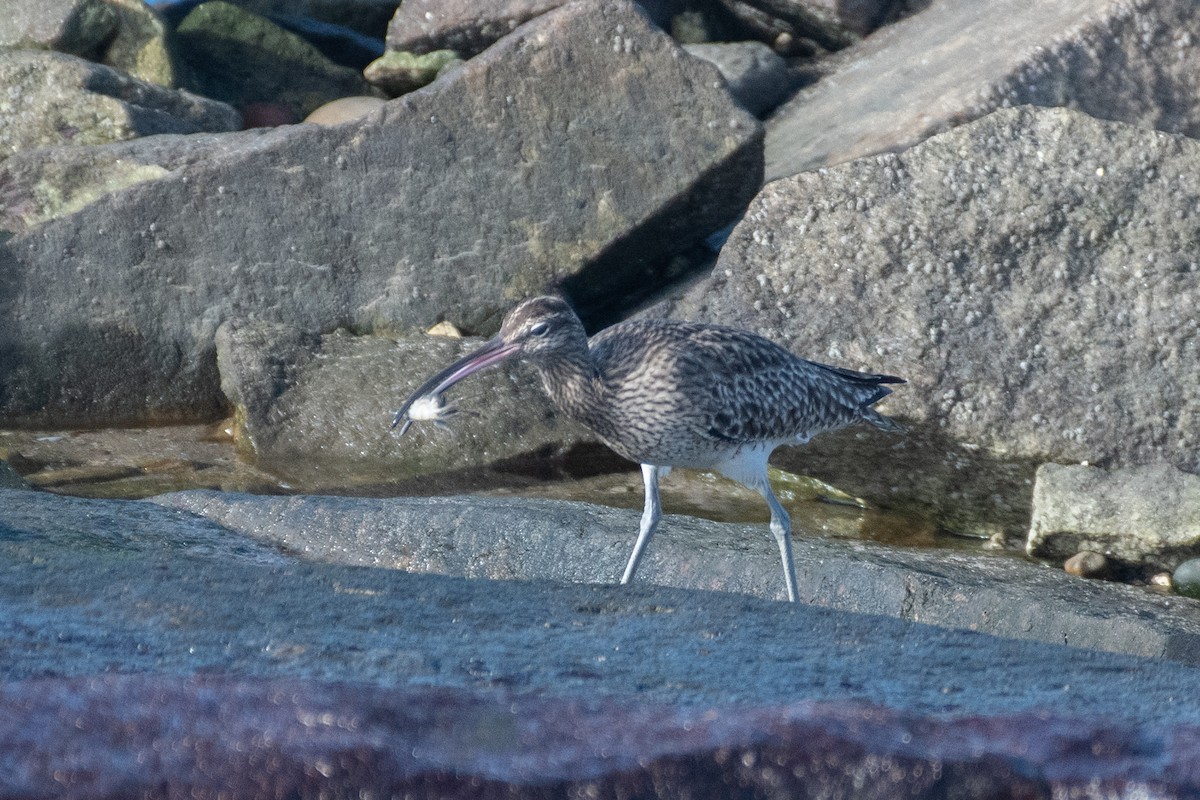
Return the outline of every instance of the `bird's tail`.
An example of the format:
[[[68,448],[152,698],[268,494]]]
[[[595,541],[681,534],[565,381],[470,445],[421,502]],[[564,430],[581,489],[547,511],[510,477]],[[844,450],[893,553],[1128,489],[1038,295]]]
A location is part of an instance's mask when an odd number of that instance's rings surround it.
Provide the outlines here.
[[[871,407],[892,393],[892,389],[883,384],[905,384],[906,380],[892,375],[868,373],[822,364],[821,366],[843,379],[849,384],[863,393],[857,395],[859,415],[862,420],[886,432],[901,433],[905,431],[905,427],[893,419],[880,413]]]

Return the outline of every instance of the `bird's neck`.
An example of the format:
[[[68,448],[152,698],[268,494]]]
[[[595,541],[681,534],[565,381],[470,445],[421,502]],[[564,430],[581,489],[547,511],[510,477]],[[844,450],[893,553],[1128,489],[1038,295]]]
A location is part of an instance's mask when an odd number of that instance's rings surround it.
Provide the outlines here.
[[[559,412],[577,421],[587,424],[591,414],[596,408],[597,383],[594,379],[594,366],[588,350],[585,344],[581,349],[559,354],[553,359],[534,364],[541,376],[546,392]]]

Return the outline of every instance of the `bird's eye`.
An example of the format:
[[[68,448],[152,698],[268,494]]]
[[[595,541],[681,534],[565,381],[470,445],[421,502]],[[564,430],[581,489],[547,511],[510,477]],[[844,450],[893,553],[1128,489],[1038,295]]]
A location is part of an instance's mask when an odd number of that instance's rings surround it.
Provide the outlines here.
[[[547,322],[540,322],[535,324],[529,329],[529,333],[534,336],[544,336],[549,331],[550,327]]]

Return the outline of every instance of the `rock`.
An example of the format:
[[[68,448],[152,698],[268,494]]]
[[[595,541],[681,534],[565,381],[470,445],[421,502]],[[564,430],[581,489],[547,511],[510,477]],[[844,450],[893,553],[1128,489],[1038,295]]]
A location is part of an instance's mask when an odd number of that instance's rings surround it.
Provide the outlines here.
[[[7,87],[9,100],[0,107],[0,158],[23,150],[59,145],[93,145],[164,133],[187,133],[236,130],[241,121],[236,111],[222,103],[138,80],[108,67],[65,54],[33,51],[0,52],[0,86]],[[47,192],[55,192],[57,187],[44,187]],[[16,188],[6,186],[6,196]]]
[[[468,0],[406,0],[396,10],[388,26],[386,42],[388,50],[405,51],[420,54],[441,50],[454,50],[465,58],[476,55],[524,23],[563,5],[567,0],[506,0],[484,4]]]
[[[677,317],[752,327],[812,360],[900,375],[911,381],[886,400],[884,411],[911,425],[903,438],[859,428],[819,438],[805,448],[779,452],[778,466],[822,479],[887,508],[913,503],[933,510],[945,527],[962,532],[1022,537],[1028,531],[1034,472],[1042,462],[1105,463],[1118,467],[1163,460],[1192,473],[1200,469],[1200,400],[1185,377],[1200,372],[1198,263],[1189,244],[1200,236],[1194,209],[1200,201],[1200,143],[1059,109],[1002,110],[898,154],[879,156],[767,184],[731,235],[710,278],[697,283],[673,309]]]
[[[355,120],[374,112],[383,107],[385,101],[380,98],[371,96],[358,96],[341,98],[326,104],[313,111],[304,121],[324,125],[336,125]]]
[[[1184,473],[1167,464],[1129,467],[1110,471],[1090,467],[1047,464],[1038,469],[1034,493],[1032,521],[1026,551],[1033,557],[1055,559],[1083,549],[1099,551],[1126,565],[1142,570],[1170,570],[1189,558],[1200,555],[1200,476]]]
[[[623,697],[583,698],[440,687],[357,686],[326,682],[229,676],[108,675],[91,678],[45,678],[0,684],[6,714],[0,722],[0,741],[13,767],[0,778],[0,791],[11,797],[56,796],[69,786],[73,797],[111,797],[115,785],[127,796],[157,796],[165,786],[186,797],[261,797],[263,785],[287,797],[726,797],[717,787],[735,787],[741,797],[897,797],[931,800],[948,797],[1117,797],[1129,795],[1128,786],[1153,786],[1154,798],[1185,798],[1200,790],[1193,764],[1198,752],[1188,723],[1129,725],[1053,712],[964,717],[893,709],[861,701],[795,702],[769,708],[695,708]]]
[[[813,796],[882,797],[1009,796],[1016,785],[1024,796],[1087,797],[1149,784],[1164,798],[1195,795],[1195,730],[1200,727],[1200,667],[1171,660],[1147,659],[943,629],[874,615],[649,585],[603,586],[508,580],[469,580],[342,564],[301,562],[193,514],[146,502],[92,501],[0,489],[0,645],[5,655],[0,697],[1,794],[13,797],[162,795],[259,795],[265,784],[285,795],[542,796],[657,796],[712,796],[712,786],[733,785],[745,796]],[[257,498],[191,493],[162,500],[207,507],[215,517],[229,500],[269,518],[276,529],[300,523],[358,557],[362,534],[388,542],[390,508],[409,515],[437,540],[448,523],[461,529],[457,542],[488,550],[492,568],[539,522],[529,545],[551,554],[555,540],[581,579],[596,572],[585,551],[599,531],[585,523],[599,510],[488,501],[367,501],[342,498]],[[1053,570],[1021,565],[1049,576],[1085,609],[1098,597],[1139,597],[1127,587],[1074,581]],[[909,598],[973,593],[974,585],[945,592],[932,560],[911,575]],[[834,572],[810,581],[833,595],[870,594],[870,582],[845,581]],[[1042,596],[1001,574],[992,586],[1017,602]],[[1136,600],[1112,622],[1151,625],[1149,607]],[[862,577],[907,553],[879,548]],[[1164,598],[1157,623],[1192,604]],[[440,540],[444,559],[471,563]],[[1111,607],[1102,602],[1093,613],[1097,630]],[[621,512],[620,526],[635,522],[637,513]],[[774,544],[758,529],[764,555]],[[847,562],[859,548],[841,543]],[[1194,640],[1179,654],[1197,657]],[[996,787],[980,795],[984,778]]]
[[[738,42],[736,43],[698,44],[687,45],[683,48],[692,55],[713,63],[725,79],[734,98],[746,109],[757,116],[761,116],[775,107],[790,95],[793,84],[786,61],[761,42]]]
[[[176,86],[178,77],[173,55],[167,43],[168,27],[162,16],[142,0],[104,0],[116,15],[115,33],[105,48],[101,61],[109,66],[125,72],[138,79],[170,88]]]
[[[387,30],[387,49],[422,54],[440,50],[453,50],[465,59],[474,56],[530,20],[564,5],[568,0],[494,0],[488,3],[479,3],[474,0],[405,0],[395,11]],[[689,4],[684,0],[646,0],[638,4],[640,9],[659,25],[666,25],[672,16]]]
[[[0,488],[7,489],[15,489],[26,488],[27,484],[6,460],[0,460]]]
[[[861,2],[843,3],[838,0],[717,0],[720,4],[758,38],[766,42],[777,43],[781,36],[792,40],[809,39],[828,50],[837,50],[852,44],[875,27],[890,0],[865,0]]]
[[[117,13],[103,0],[40,0],[34,3],[23,0],[0,0],[0,49],[41,49],[54,50],[86,58],[94,55],[99,47],[113,32],[117,24]]]
[[[1133,3],[1122,0],[1049,0],[1030,15],[1023,0],[934,0],[926,8],[838,54],[831,73],[774,113],[767,129],[767,180],[878,153],[898,151],[935,133],[982,116],[999,107],[1030,103],[1045,106],[1069,106],[1099,117],[1195,136],[1200,135],[1200,106],[1194,99],[1200,91],[1200,55],[1190,43],[1200,37],[1200,19],[1191,0]]]
[[[1192,558],[1183,562],[1176,567],[1166,584],[1179,594],[1196,599],[1200,599],[1200,558]]]
[[[175,31],[177,49],[188,70],[185,85],[192,90],[228,103],[240,109],[252,103],[271,102],[287,106],[297,119],[302,119],[318,107],[340,97],[370,93],[369,87],[356,70],[334,64],[315,47],[266,19],[219,0],[210,0],[199,5],[184,18]]]
[[[1110,566],[1106,557],[1100,553],[1085,550],[1077,553],[1066,560],[1063,566],[1064,571],[1077,577],[1094,578],[1101,578],[1107,576]]]
[[[312,560],[459,576],[510,580],[615,582],[621,574],[636,537],[640,512],[561,501],[504,498],[442,497],[377,500],[309,496],[271,498],[209,492],[188,492],[157,497],[154,502],[203,516],[234,533]],[[1200,663],[1200,610],[1126,585],[1097,581],[1081,582],[1057,570],[1019,560],[941,550],[896,549],[870,543],[817,538],[796,525],[793,543],[801,602],[859,614],[880,615],[1001,636]],[[742,593],[770,599],[786,598],[778,550],[765,524],[729,524],[669,515],[660,527],[638,573],[636,585],[651,584]]]
[[[693,245],[740,213],[761,182],[761,127],[730,100],[711,66],[688,57],[625,2],[574,3],[546,16],[429,88],[392,102],[383,112],[337,127],[301,126],[193,139],[154,138],[104,149],[60,148],[0,164],[5,200],[0,227],[14,235],[0,243],[5,290],[0,292],[0,415],[8,425],[91,424],[216,418],[224,412],[215,361],[214,332],[225,321],[285,322],[303,332],[410,333],[445,319],[468,334],[491,334],[514,301],[561,281],[583,308],[647,283],[647,267]],[[586,137],[562,136],[568,125],[594,132]],[[618,27],[627,46],[610,46]]]
[[[531,370],[504,368],[486,373],[450,393],[446,398],[463,412],[451,419],[449,432],[423,422],[400,440],[390,425],[394,411],[426,379],[477,346],[482,340],[417,335],[400,340],[333,334],[311,344],[285,327],[258,325],[236,330],[224,325],[216,338],[222,385],[235,409],[239,447],[261,468],[283,477],[295,491],[344,491],[353,487],[389,485],[409,477],[485,466],[504,460],[511,466],[520,457],[542,462],[594,438],[580,427],[558,421],[538,378]]]
[[[400,51],[390,51],[369,64],[363,72],[366,80],[392,97],[400,96],[430,83],[443,71],[463,63],[454,50],[439,50],[421,55]]]

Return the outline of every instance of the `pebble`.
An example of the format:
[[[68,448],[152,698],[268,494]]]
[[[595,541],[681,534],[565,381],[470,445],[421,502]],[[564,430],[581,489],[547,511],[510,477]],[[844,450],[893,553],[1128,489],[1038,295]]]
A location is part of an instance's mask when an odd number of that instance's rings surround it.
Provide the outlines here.
[[[335,125],[354,120],[374,111],[384,104],[384,99],[368,96],[352,96],[340,98],[325,104],[314,110],[304,121],[324,125]]]
[[[1172,575],[1172,579],[1176,593],[1193,598],[1200,599],[1200,558],[1192,558],[1178,565]]]
[[[1069,574],[1087,578],[1099,578],[1105,576],[1109,570],[1109,561],[1103,554],[1092,551],[1082,551],[1067,559],[1062,568]]]

